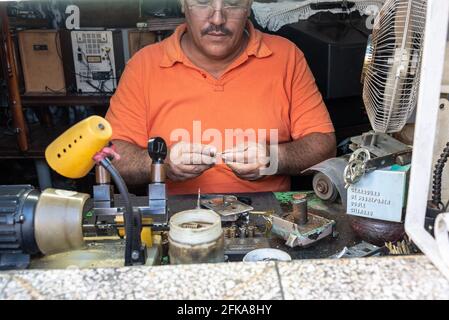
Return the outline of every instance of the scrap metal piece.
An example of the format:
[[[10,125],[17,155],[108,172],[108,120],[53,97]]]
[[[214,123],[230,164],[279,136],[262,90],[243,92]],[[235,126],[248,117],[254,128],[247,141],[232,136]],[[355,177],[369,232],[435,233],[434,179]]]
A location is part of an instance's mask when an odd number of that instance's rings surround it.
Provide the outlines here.
[[[239,228],[240,234],[239,232],[240,238],[245,239],[247,236],[247,230],[246,226],[242,226]]]
[[[387,156],[392,154],[407,150],[411,150],[411,147],[401,142],[387,134],[371,131],[365,133],[360,136],[356,136],[351,138],[351,142],[354,143],[349,147],[355,152],[358,148],[364,148],[368,150],[371,154],[377,157]]]
[[[382,247],[379,247],[364,241],[362,241],[362,242],[353,246],[349,248],[348,247],[344,247],[342,251],[335,254],[329,257],[330,259],[351,258],[356,258],[374,256],[378,256],[382,253],[383,249]]]
[[[389,250],[389,254],[392,255],[410,255],[412,254],[412,250],[410,245],[404,240],[402,241],[400,241],[395,244],[391,242],[389,242],[385,243],[386,248]]]
[[[255,226],[251,226],[251,225],[247,227],[248,237],[249,238],[253,238],[255,235],[256,228]]]
[[[292,205],[292,215],[294,219],[294,222],[299,225],[305,225],[308,221],[308,217],[307,200],[305,195],[304,198],[300,199],[295,199],[291,201]]]
[[[275,216],[271,216],[272,225],[271,232],[276,235],[286,240],[286,245],[293,248],[297,246],[302,247],[310,245],[332,234],[335,223],[335,221],[331,220],[309,213],[308,216],[308,222],[303,225],[299,225],[285,219]]]
[[[252,238],[243,238],[245,239],[239,238],[225,238],[225,255],[240,255],[245,254],[256,249],[266,248],[270,248],[270,245],[268,239],[264,237],[256,237]]]
[[[201,195],[201,191],[199,187],[198,189],[197,204],[197,208],[195,209],[201,209],[201,201],[200,203]]]
[[[214,211],[220,215],[223,221],[237,221],[241,214],[254,210],[254,208],[239,201],[236,196],[230,195],[202,195],[200,200],[201,206],[209,209]]]

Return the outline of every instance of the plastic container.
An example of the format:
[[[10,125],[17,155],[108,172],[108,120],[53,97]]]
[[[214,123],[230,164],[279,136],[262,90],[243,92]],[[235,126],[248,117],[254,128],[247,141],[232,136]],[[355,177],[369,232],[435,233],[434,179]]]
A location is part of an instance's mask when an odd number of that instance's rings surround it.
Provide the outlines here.
[[[292,260],[289,254],[281,250],[269,248],[260,248],[262,249],[258,249],[251,251],[245,255],[244,259],[243,257],[243,262],[248,262],[271,261],[290,261]]]
[[[171,217],[170,221],[169,242],[169,255],[171,264],[217,263],[224,262],[224,238],[220,216],[211,210],[194,209],[186,211],[180,212]]]

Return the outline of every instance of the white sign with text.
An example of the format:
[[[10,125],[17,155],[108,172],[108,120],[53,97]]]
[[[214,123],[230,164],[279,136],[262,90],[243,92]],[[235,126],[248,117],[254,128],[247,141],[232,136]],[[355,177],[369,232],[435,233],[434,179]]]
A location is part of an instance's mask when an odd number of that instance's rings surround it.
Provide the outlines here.
[[[403,219],[403,210],[405,203],[407,180],[407,174],[408,170],[404,170],[396,171],[388,169],[383,169],[374,171],[365,175],[359,182],[353,185],[348,189],[347,208],[347,213],[352,215],[395,222],[401,222]]]

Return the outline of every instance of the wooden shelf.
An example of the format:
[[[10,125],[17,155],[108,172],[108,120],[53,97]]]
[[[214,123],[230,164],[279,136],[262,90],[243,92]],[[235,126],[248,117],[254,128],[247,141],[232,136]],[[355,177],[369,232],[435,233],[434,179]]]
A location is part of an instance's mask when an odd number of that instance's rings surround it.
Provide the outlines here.
[[[28,125],[29,131],[29,150],[25,152],[20,151],[17,147],[16,136],[14,135],[4,134],[8,130],[4,127],[0,127],[1,134],[0,135],[0,159],[40,159],[44,158],[46,147],[61,134],[71,126],[65,125],[60,125],[53,127],[45,127],[39,124]]]
[[[48,93],[50,94],[42,93],[30,93],[21,95],[22,103],[23,107],[45,107],[54,105],[55,106],[73,106],[80,105],[96,107],[107,106],[109,105],[109,102],[112,95],[100,94],[60,94]]]

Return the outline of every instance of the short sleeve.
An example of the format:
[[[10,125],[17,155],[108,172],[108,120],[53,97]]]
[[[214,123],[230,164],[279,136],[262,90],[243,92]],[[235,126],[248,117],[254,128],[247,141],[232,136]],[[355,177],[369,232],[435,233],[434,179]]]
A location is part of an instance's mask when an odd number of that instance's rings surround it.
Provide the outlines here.
[[[312,73],[307,63],[303,53],[299,49],[295,48],[295,65],[292,86],[290,114],[291,128],[291,135],[292,139],[296,140],[309,134],[314,133],[330,133],[334,132],[334,128],[321,94],[319,91]]]
[[[142,57],[137,53],[128,63],[120,80],[117,90],[111,99],[109,109],[106,115],[106,118],[112,126],[113,134],[112,139],[122,140],[130,142],[145,148],[148,140],[147,127],[147,105],[145,95],[143,74]]]

